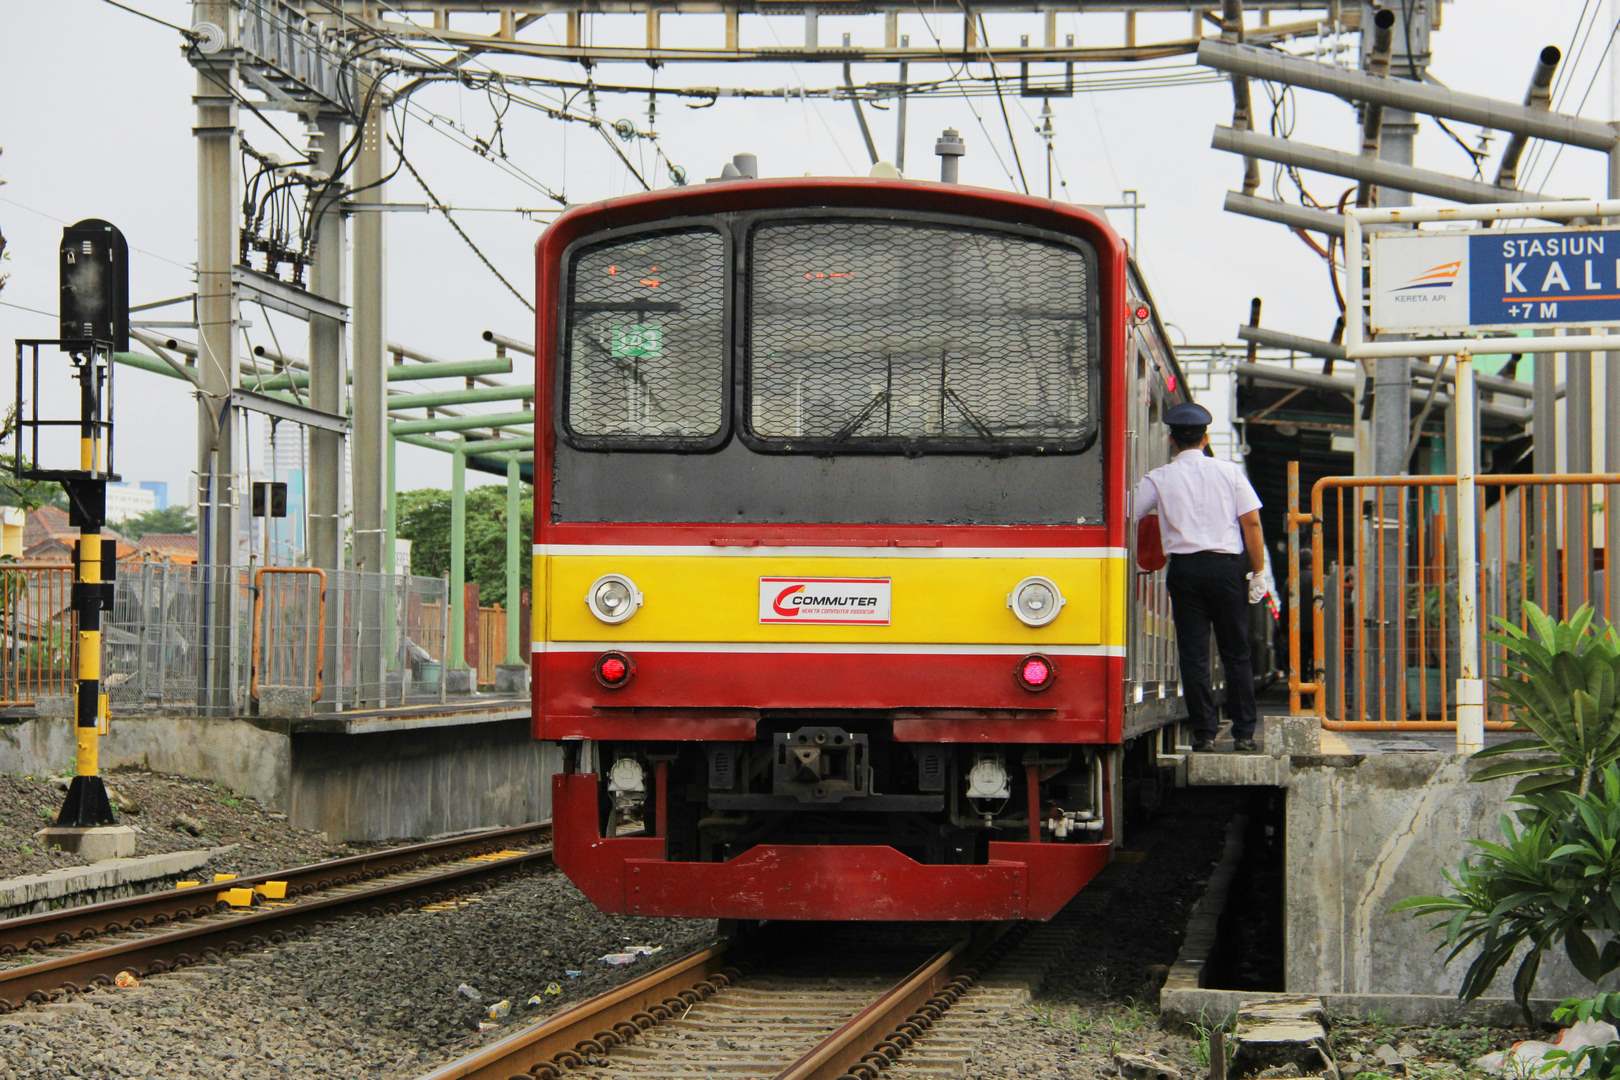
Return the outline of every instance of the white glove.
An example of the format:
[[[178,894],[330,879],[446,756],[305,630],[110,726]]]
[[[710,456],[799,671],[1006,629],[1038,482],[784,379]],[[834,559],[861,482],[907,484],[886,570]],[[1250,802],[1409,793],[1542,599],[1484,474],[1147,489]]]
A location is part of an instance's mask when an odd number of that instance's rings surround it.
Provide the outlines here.
[[[1253,605],[1259,603],[1264,599],[1267,592],[1263,573],[1250,572],[1247,576],[1248,582],[1248,604]]]

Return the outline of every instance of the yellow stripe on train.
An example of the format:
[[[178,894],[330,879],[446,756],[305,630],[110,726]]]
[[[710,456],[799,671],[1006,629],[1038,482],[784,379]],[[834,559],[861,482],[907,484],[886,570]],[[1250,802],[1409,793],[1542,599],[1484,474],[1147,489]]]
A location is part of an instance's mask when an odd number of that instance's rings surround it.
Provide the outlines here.
[[[535,641],[632,641],[1000,643],[1039,645],[1125,645],[1126,560],[1118,557],[1076,558],[887,558],[883,557],[618,555],[606,548],[601,555],[535,555],[534,581],[544,581],[545,602],[534,605]],[[889,623],[885,625],[843,625],[823,623],[766,623],[761,621],[761,578],[872,578],[889,580]],[[1023,625],[1008,608],[1007,597],[1019,581],[1035,574],[1055,581],[1068,603],[1049,625],[1033,628]],[[609,625],[592,615],[584,599],[592,583],[608,572],[628,576],[644,595],[643,607],[624,623]]]

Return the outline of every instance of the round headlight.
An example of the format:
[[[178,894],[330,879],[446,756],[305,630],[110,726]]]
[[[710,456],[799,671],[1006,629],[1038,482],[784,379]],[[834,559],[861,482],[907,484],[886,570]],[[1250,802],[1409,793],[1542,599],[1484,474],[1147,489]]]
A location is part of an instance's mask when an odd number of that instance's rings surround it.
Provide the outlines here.
[[[621,623],[631,617],[643,602],[642,594],[628,577],[617,574],[608,574],[598,578],[590,586],[585,599],[592,614],[601,621],[611,624]]]
[[[1043,626],[1055,619],[1066,601],[1056,584],[1048,578],[1036,576],[1021,580],[1008,598],[1008,605],[1020,621],[1031,627]]]

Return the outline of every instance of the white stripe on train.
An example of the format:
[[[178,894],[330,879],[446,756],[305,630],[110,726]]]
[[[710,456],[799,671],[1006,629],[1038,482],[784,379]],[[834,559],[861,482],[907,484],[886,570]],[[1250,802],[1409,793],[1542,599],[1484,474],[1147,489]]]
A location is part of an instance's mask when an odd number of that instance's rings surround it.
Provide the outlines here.
[[[1127,550],[1121,547],[1011,547],[817,546],[757,546],[740,543],[718,543],[710,545],[533,544],[533,555],[553,556],[612,555],[631,557],[652,556],[804,557],[865,558],[1007,558],[1030,559],[1097,559],[1126,558]]]
[[[1125,646],[1097,645],[985,644],[847,643],[747,642],[650,642],[616,641],[579,642],[575,641],[550,642],[536,641],[531,645],[533,653],[596,653],[615,650],[629,652],[658,653],[791,653],[850,654],[880,653],[898,655],[1022,655],[1037,653],[1052,656],[1080,656],[1125,657]]]

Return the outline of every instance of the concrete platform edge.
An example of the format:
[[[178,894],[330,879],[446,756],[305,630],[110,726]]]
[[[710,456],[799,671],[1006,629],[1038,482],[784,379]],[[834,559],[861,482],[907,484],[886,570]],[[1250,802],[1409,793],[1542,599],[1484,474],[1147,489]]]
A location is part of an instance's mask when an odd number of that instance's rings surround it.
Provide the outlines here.
[[[234,850],[237,845],[224,846],[105,860],[85,865],[59,868],[41,873],[0,880],[0,916],[8,917],[28,913],[21,910],[90,892],[95,892],[182,875]]]
[[[1330,1018],[1375,1019],[1383,1023],[1399,1025],[1434,1024],[1483,1024],[1497,1026],[1522,1026],[1523,1014],[1511,999],[1492,997],[1464,1003],[1453,996],[1426,994],[1346,994],[1330,993],[1318,995]],[[1160,992],[1160,1014],[1166,1022],[1182,1024],[1218,1022],[1236,1014],[1241,1005],[1264,1000],[1298,998],[1298,994],[1213,989],[1194,987],[1167,987]],[[1530,1003],[1536,1020],[1546,1022],[1559,1000],[1535,998]]]

